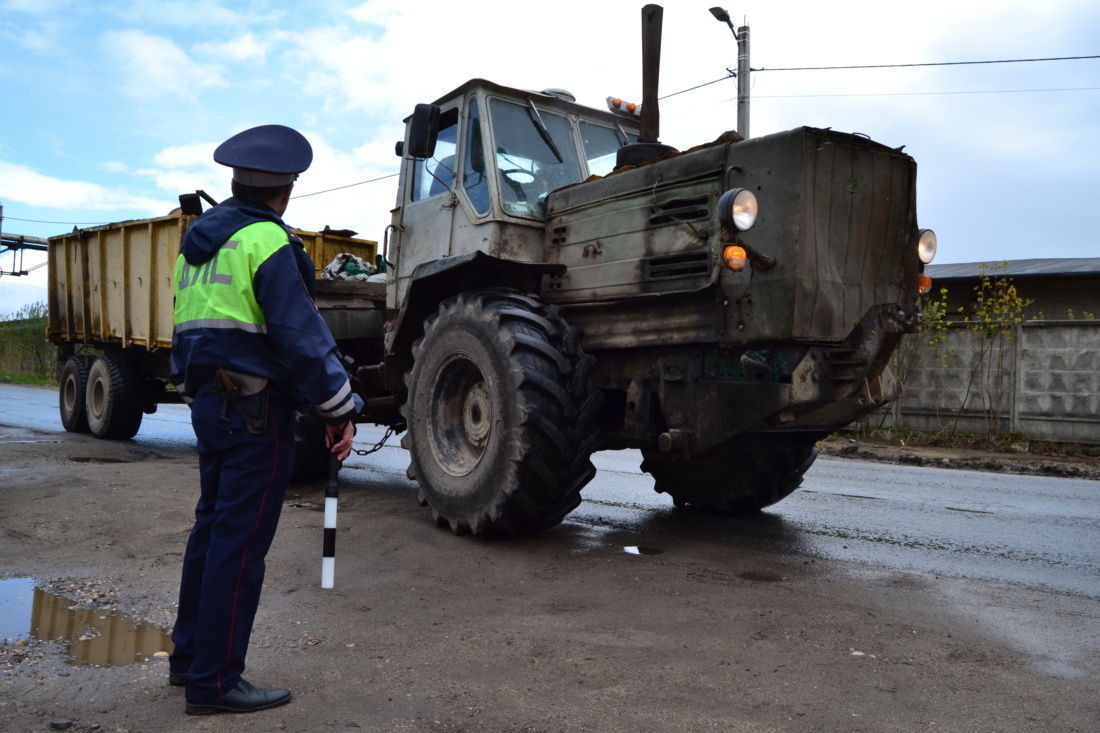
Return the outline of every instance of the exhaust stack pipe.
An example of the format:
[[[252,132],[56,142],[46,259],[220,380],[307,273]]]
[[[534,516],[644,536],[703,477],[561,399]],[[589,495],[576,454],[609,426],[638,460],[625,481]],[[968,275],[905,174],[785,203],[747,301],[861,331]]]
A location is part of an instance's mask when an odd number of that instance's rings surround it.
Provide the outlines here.
[[[642,7],[643,96],[642,106],[640,114],[640,131],[637,143],[626,145],[618,149],[616,168],[631,165],[636,165],[676,151],[673,147],[659,143],[659,114],[658,89],[663,19],[663,8],[655,3]]]

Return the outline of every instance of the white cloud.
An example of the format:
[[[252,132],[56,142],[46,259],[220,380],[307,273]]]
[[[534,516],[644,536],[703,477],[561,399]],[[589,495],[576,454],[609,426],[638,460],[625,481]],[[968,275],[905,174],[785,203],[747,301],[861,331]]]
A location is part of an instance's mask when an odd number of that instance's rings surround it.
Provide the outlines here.
[[[113,58],[118,61],[125,76],[122,91],[129,95],[142,98],[153,98],[172,95],[194,97],[194,90],[198,88],[224,85],[221,67],[213,64],[203,65],[196,62],[168,38],[133,29],[118,31],[110,31],[104,34],[101,41]]]
[[[174,198],[183,193],[189,193],[199,190],[204,190],[215,198],[225,197],[229,195],[229,174],[228,169],[214,162],[212,158],[212,154],[218,143],[207,142],[173,146],[163,149],[153,156],[154,166],[135,171],[138,175],[148,179],[158,188]]]
[[[136,210],[148,212],[150,216],[166,213],[164,201],[109,188],[92,183],[59,179],[41,174],[26,166],[0,161],[0,200],[65,211],[80,210],[108,211],[113,210]]]
[[[258,60],[263,61],[267,53],[267,46],[257,38],[254,33],[249,32],[227,41],[200,43],[195,46],[196,51],[206,57],[227,62],[240,62]]]
[[[28,304],[47,301],[48,293],[43,275],[47,268],[41,268],[27,277],[0,277],[0,316],[12,316]],[[7,269],[11,267],[11,258],[0,259],[0,268]],[[38,263],[31,263],[31,256],[29,252],[24,262],[24,267],[30,267]]]

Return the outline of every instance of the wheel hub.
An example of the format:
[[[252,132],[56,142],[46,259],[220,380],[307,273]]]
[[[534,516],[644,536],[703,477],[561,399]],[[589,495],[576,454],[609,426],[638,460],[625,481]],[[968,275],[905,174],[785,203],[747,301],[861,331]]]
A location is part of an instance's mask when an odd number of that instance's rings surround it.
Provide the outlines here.
[[[63,389],[64,401],[66,411],[72,413],[76,408],[78,386],[75,378],[69,377],[65,381]]]
[[[106,392],[106,388],[101,379],[94,379],[89,383],[90,398],[88,402],[89,412],[97,419],[101,418],[106,408],[107,397]]]
[[[459,352],[449,356],[441,365],[430,389],[429,410],[429,444],[439,467],[451,476],[458,477],[469,475],[477,466],[489,445],[492,431],[493,405],[490,387],[476,362],[465,353]]]
[[[479,382],[472,386],[465,399],[463,407],[463,426],[469,441],[479,448],[483,448],[489,434],[491,426],[489,418],[491,411],[491,406],[489,394],[484,382]]]

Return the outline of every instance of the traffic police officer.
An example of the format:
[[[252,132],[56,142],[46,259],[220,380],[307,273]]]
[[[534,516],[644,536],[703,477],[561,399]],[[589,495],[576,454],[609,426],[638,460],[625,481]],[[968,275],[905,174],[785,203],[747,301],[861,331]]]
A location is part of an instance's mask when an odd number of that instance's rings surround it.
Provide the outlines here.
[[[341,461],[350,452],[355,417],[363,406],[336,354],[336,344],[313,303],[314,267],[300,240],[282,221],[295,180],[312,162],[312,147],[303,135],[282,125],[263,125],[237,134],[215,149],[214,160],[233,169],[232,197],[203,213],[187,229],[174,275],[175,305],[170,379],[191,407],[200,461],[201,492],[185,553],[169,681],[185,687],[186,713],[253,712],[289,702],[290,690],[256,688],[241,677],[265,571],[265,557],[275,533],[294,460],[294,409],[311,403],[327,426],[327,440]]]

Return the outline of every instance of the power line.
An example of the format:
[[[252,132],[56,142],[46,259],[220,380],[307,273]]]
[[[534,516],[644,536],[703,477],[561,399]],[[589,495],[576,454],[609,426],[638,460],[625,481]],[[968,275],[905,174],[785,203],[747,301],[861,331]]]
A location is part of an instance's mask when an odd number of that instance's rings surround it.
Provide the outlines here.
[[[749,69],[753,72],[780,71],[852,70],[859,69],[931,67],[944,66],[974,65],[1100,59],[1100,55],[970,61],[838,66],[758,68]],[[772,95],[759,95],[754,98],[798,98],[884,96],[912,96],[935,95],[1013,93],[1100,90],[1095,86],[1081,88],[1061,88],[1018,90],[992,90],[944,92],[874,93],[864,94]],[[305,198],[389,179],[400,175],[396,173],[377,178],[292,197],[294,199]],[[663,100],[727,80],[736,76],[729,70],[727,76],[659,97]],[[94,226],[104,222],[73,222],[45,221],[5,217],[11,220],[34,223],[82,226]]]
[[[82,226],[98,226],[106,224],[110,222],[78,222],[56,221],[49,221],[26,219],[8,216],[5,216],[4,219],[8,220],[33,223],[67,225]]]
[[[1100,87],[1084,87],[1080,88],[1058,88],[1036,89],[952,91],[934,92],[908,92],[886,93],[836,94],[769,95],[755,95],[753,99],[772,98],[808,98],[831,97],[865,97],[888,96],[915,96],[938,95],[988,94],[1072,91],[1100,90]],[[737,98],[730,98],[729,102]]]
[[[732,72],[725,77],[701,84],[676,92],[660,97],[659,100],[663,100],[681,94],[699,89],[719,82],[726,81],[731,78],[734,78]]]
[[[291,197],[294,199],[298,199],[335,191],[384,180],[400,175],[396,173],[369,180],[341,186],[334,188]]]
[[[751,68],[751,72],[777,71],[851,70],[856,69],[928,67],[943,66],[970,65],[1075,60],[1100,59],[1100,55],[1089,55],[1087,56],[1053,57],[1043,58],[946,62],[935,62],[899,64],[807,67],[760,68]],[[732,70],[727,70],[727,76],[704,83],[660,97],[661,100],[672,97],[730,79],[736,76]]]
[[[4,216],[5,220],[17,221],[31,223],[62,225],[83,226],[99,226],[107,224],[111,222],[85,222],[55,221],[35,220],[8,216]],[[325,190],[291,197],[294,199],[299,199],[344,189],[397,177],[400,174],[394,173],[377,178]]]
[[[1100,55],[1057,57],[1020,59],[946,62],[935,62],[900,64],[865,65],[843,66],[767,68],[752,68],[752,72],[776,71],[842,70],[855,69],[890,68],[930,67],[939,66],[970,65],[1016,63],[1051,61],[1098,59]]]

